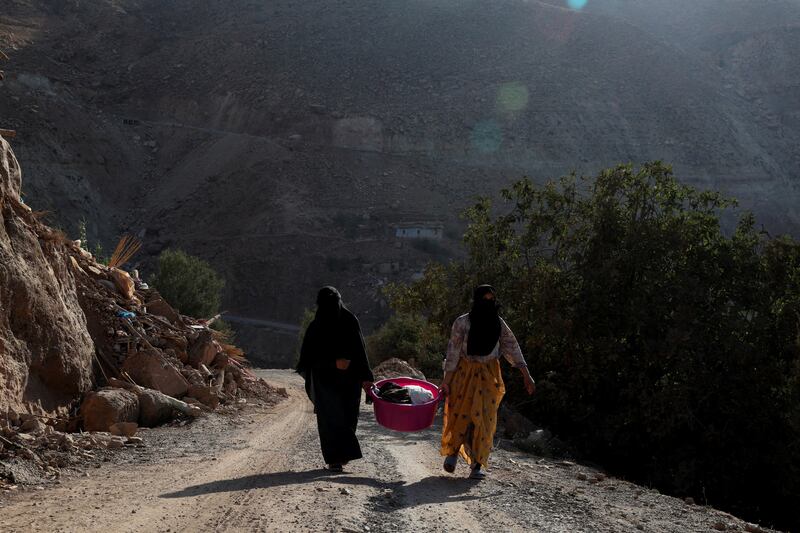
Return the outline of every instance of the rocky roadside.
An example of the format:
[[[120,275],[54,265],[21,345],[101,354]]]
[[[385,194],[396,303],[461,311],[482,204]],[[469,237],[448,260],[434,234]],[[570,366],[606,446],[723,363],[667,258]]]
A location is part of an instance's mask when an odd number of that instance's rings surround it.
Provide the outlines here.
[[[247,432],[250,425],[284,397],[264,399],[244,398],[196,418],[181,417],[156,428],[139,428],[136,436],[130,437],[103,432],[65,433],[53,430],[41,430],[36,433],[18,433],[8,441],[25,443],[17,454],[0,454],[0,506],[8,499],[22,493],[47,490],[86,477],[90,477],[101,468],[134,468],[138,466],[165,463],[179,459],[186,459],[198,462],[217,461],[217,455],[244,442],[234,436],[241,432]]]
[[[140,449],[145,443],[140,430],[165,424],[180,425],[205,413],[235,411],[250,400],[271,405],[287,397],[286,390],[273,387],[252,372],[241,349],[235,346],[228,335],[211,328],[216,317],[201,320],[180,313],[137,276],[136,270],[123,270],[142,244],[134,237],[124,236],[106,265],[85,249],[86,243],[70,240],[64,233],[43,223],[43,214],[34,212],[21,197],[22,171],[10,145],[0,137],[0,343],[0,489],[11,491],[21,484],[38,486],[59,481],[63,473],[113,456],[115,450]]]

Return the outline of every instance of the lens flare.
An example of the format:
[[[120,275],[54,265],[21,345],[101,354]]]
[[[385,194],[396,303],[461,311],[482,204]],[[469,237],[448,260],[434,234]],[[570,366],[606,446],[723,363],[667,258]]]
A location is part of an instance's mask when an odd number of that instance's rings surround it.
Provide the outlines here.
[[[511,82],[500,86],[496,99],[496,107],[499,112],[507,114],[513,114],[522,111],[527,107],[529,99],[529,92],[527,87],[523,84],[519,82]]]
[[[567,4],[570,9],[580,10],[584,8],[587,4],[589,0],[567,0]]]
[[[487,120],[476,123],[472,130],[471,139],[472,146],[481,153],[489,153],[496,152],[500,147],[502,143],[502,132],[497,123],[493,120]]]

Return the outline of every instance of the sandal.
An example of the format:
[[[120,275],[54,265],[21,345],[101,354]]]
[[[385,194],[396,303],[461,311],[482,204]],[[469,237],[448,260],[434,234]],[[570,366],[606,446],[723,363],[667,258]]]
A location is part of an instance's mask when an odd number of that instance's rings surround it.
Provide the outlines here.
[[[476,463],[472,468],[469,477],[471,479],[477,480],[481,480],[485,479],[487,474],[482,468],[480,464]]]
[[[443,467],[446,472],[450,473],[454,473],[457,464],[458,456],[456,455],[451,455],[446,457],[444,461]]]

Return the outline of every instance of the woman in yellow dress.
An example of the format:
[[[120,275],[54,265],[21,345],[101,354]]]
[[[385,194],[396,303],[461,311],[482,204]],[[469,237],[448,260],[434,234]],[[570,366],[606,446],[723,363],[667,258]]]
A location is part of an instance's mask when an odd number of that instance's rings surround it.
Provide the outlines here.
[[[471,467],[470,479],[484,479],[495,432],[499,405],[505,391],[498,358],[503,355],[521,373],[528,395],[535,393],[535,384],[514,334],[499,314],[494,289],[488,285],[481,285],[474,290],[472,311],[457,318],[453,325],[445,363],[445,373],[441,389],[446,398],[441,453],[445,457],[444,468],[449,473],[455,472],[459,452]]]

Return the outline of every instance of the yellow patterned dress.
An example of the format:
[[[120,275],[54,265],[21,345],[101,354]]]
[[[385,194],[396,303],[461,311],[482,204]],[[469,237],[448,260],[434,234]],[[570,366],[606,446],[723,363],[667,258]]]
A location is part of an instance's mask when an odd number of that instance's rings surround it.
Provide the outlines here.
[[[501,336],[492,354],[480,357],[466,355],[467,340],[469,331],[469,315],[463,315],[455,321],[448,347],[445,371],[453,376],[449,380],[450,394],[445,404],[445,409],[441,451],[441,456],[451,456],[459,453],[471,465],[487,466],[496,429],[498,408],[505,393],[505,389],[500,370],[499,357],[503,356],[515,367],[525,367],[526,363],[516,340],[508,325],[501,318]]]

